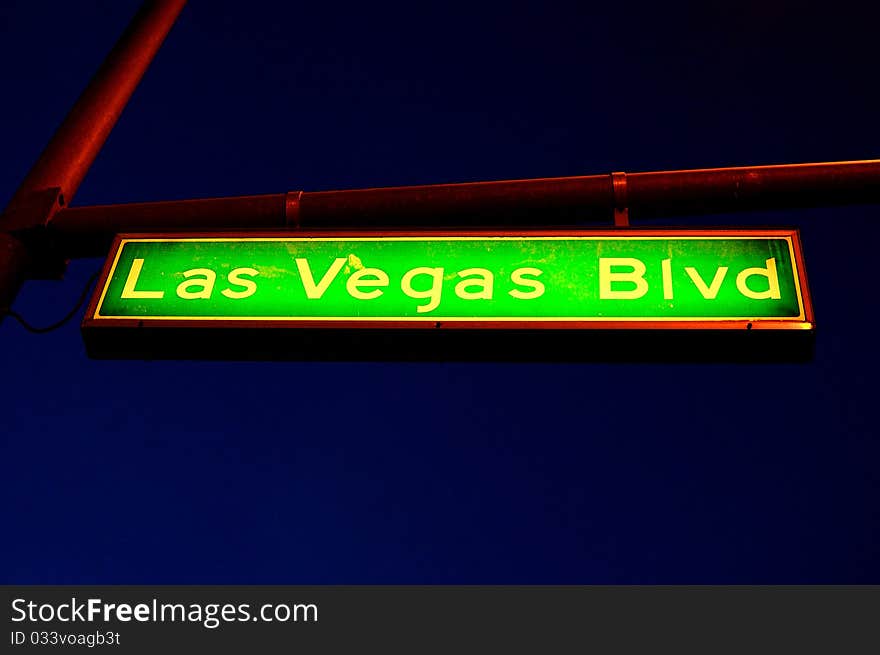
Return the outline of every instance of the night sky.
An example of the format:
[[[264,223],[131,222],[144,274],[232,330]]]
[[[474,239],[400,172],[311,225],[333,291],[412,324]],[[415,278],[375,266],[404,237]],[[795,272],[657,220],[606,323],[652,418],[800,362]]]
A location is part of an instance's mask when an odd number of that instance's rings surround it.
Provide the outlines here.
[[[880,583],[880,436],[876,427],[878,206],[696,217],[685,224],[704,226],[761,225],[800,227],[818,324],[815,360],[806,364],[393,363],[92,361],[85,354],[77,318],[58,331],[34,336],[10,319],[0,324],[2,582],[27,583]],[[283,192],[710,167],[880,158],[876,20],[867,9],[791,2],[668,4],[598,3],[296,3],[193,1],[184,11],[79,191],[73,205]],[[138,7],[138,1],[17,2],[0,4],[0,206],[6,202]],[[49,324],[69,311],[102,259],[73,260],[64,281],[28,281],[14,307],[35,325]]]

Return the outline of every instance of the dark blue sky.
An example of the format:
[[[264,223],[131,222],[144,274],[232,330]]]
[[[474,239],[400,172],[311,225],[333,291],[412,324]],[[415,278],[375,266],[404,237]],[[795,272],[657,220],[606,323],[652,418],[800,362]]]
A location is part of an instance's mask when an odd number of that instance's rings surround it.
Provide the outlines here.
[[[692,225],[790,225],[801,229],[819,329],[815,360],[809,364],[707,365],[268,363],[92,361],[85,356],[77,320],[46,336],[28,334],[12,320],[0,324],[2,440],[0,580],[21,583],[880,583],[880,444],[876,422],[876,250],[879,209],[875,206],[698,218]],[[535,3],[531,5],[197,2],[188,5],[75,198],[74,205],[210,196],[701,167],[880,158],[875,20],[866,9],[808,8],[799,2],[709,4]],[[0,5],[0,205],[5,203],[138,6],[138,1],[47,2],[28,0]],[[28,282],[14,307],[35,324],[51,323],[67,311],[101,260],[78,260],[63,282]]]

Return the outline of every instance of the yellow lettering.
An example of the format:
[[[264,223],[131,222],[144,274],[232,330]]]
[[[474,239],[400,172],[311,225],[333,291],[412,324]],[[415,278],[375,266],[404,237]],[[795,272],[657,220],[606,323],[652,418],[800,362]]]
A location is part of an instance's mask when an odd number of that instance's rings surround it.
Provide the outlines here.
[[[361,291],[361,287],[381,287],[388,286],[389,280],[387,273],[380,269],[374,268],[364,268],[353,273],[348,279],[346,283],[346,289],[351,296],[357,299],[371,299],[376,298],[382,295],[383,291],[377,288],[370,291]]]
[[[737,288],[741,294],[747,297],[755,299],[780,299],[780,291],[775,258],[770,258],[765,261],[766,268],[757,267],[745,269],[738,274],[736,281]],[[757,276],[765,277],[768,282],[768,287],[766,291],[752,291],[747,285],[748,277]]]
[[[458,276],[464,278],[467,276],[476,276],[476,279],[464,279],[457,284],[455,288],[455,292],[458,297],[466,300],[477,299],[492,299],[493,295],[494,277],[489,270],[481,268],[470,268],[458,272]],[[477,287],[479,291],[468,291],[468,287]]]
[[[185,280],[178,285],[177,290],[177,294],[180,298],[187,299],[203,299],[210,298],[212,293],[216,278],[216,274],[213,270],[204,268],[187,270],[183,274],[185,278],[189,278],[201,275],[200,279]],[[201,289],[197,291],[190,291],[191,286]]]
[[[145,260],[140,258],[136,258],[132,261],[132,265],[121,294],[121,298],[131,299],[164,298],[164,291],[139,291],[135,288]]]
[[[545,287],[543,283],[537,280],[530,278],[539,276],[543,273],[540,269],[528,267],[515,269],[511,275],[511,280],[514,284],[530,288],[532,290],[526,291],[518,289],[514,289],[508,292],[512,297],[519,299],[532,299],[540,297],[545,291]]]
[[[230,272],[227,279],[230,284],[245,287],[240,291],[234,291],[231,289],[224,289],[221,293],[225,296],[232,299],[240,299],[252,296],[257,291],[257,284],[252,280],[241,277],[246,276],[254,277],[260,274],[256,269],[244,267],[235,269]]]
[[[319,283],[315,283],[308,261],[303,258],[296,258],[295,261],[308,299],[320,299],[347,261],[347,258],[336,258]]]
[[[715,299],[725,276],[729,267],[718,267],[710,285],[707,286],[697,270],[692,267],[686,267],[685,270],[689,277],[705,299]]]
[[[634,258],[599,258],[599,275],[600,299],[639,299],[648,292],[648,285],[644,277],[647,268],[642,261]],[[635,288],[630,290],[613,290],[612,285],[616,282],[634,283]],[[626,272],[612,272],[613,267],[627,267],[632,270]]]
[[[429,303],[417,307],[417,313],[423,313],[435,310],[441,301],[442,288],[443,268],[417,267],[405,273],[401,281],[401,289],[407,296],[417,299],[430,299]],[[430,288],[422,291],[416,290],[412,287],[413,278],[418,275],[426,275],[431,277],[432,283]]]
[[[663,286],[664,299],[669,300],[673,299],[673,287],[671,267],[671,259],[665,259],[661,261],[661,266]]]

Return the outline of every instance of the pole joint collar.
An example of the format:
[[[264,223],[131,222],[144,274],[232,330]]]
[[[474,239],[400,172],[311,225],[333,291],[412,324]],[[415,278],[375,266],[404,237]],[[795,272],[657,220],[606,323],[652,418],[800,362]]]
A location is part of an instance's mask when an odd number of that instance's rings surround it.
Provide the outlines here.
[[[300,205],[303,191],[286,192],[285,201],[285,226],[289,229],[297,230],[302,229],[300,213]]]
[[[629,223],[626,172],[612,172],[611,175],[614,205],[613,209],[614,223],[615,227],[628,227]]]

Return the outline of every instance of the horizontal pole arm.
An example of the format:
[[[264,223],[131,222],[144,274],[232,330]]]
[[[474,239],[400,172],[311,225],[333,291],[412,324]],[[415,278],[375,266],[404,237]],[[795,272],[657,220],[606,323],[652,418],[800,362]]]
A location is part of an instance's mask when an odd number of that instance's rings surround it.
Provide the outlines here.
[[[880,203],[880,160],[634,173],[621,174],[606,175],[294,193],[70,208],[57,212],[51,224],[52,230],[73,256],[104,253],[113,234],[122,232],[299,229],[457,228],[471,228],[498,225],[542,228],[608,221],[623,197],[630,216],[637,219],[785,208]]]

